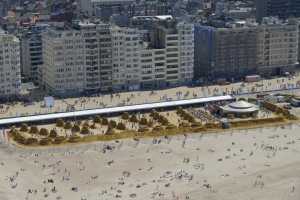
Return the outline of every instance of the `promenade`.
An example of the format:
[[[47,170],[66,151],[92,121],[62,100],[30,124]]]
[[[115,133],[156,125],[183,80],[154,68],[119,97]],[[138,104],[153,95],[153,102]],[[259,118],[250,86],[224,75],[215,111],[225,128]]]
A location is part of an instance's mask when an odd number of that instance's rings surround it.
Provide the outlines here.
[[[236,83],[228,85],[215,85],[199,87],[181,87],[152,91],[135,91],[103,95],[99,94],[92,97],[69,98],[63,99],[55,99],[55,105],[50,108],[44,107],[44,101],[35,101],[26,104],[19,102],[8,104],[4,104],[0,105],[0,118],[5,118],[26,116],[75,111],[113,107],[125,106],[171,101],[188,99],[203,98],[226,95],[243,96],[264,92],[279,92],[281,91],[295,94],[299,93],[300,83],[300,75],[292,77],[285,77],[270,79],[252,83]]]

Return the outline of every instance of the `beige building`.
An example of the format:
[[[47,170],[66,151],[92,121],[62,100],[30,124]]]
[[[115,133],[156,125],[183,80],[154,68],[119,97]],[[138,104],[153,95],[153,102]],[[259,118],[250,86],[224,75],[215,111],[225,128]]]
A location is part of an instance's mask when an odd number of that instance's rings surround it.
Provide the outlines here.
[[[20,43],[19,39],[12,35],[6,34],[2,32],[0,32],[0,99],[2,100],[11,97],[19,96],[21,83],[20,60]]]
[[[284,72],[293,70],[296,65],[298,65],[298,50],[299,30],[298,23],[293,20],[283,23],[275,18],[265,18],[262,25],[259,28],[259,54],[258,69],[259,73],[263,74],[272,73],[279,74]]]
[[[81,23],[77,27],[58,29],[60,28],[50,29],[43,35],[43,48],[44,64],[42,68],[42,83],[45,87],[45,89],[51,93],[64,95],[77,94],[84,92],[95,91],[100,88],[99,52],[96,28],[95,24]]]
[[[140,88],[141,71],[140,64],[140,53],[142,49],[141,36],[139,30],[132,28],[112,26],[111,28],[112,46],[112,56],[113,70],[112,74],[113,84],[113,90],[136,90]]]

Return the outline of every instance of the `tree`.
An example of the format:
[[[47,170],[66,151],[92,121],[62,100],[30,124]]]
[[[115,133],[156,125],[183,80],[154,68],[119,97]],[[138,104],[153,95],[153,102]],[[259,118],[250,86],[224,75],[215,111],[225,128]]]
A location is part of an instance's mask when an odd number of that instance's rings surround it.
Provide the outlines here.
[[[125,130],[126,128],[127,127],[123,124],[125,123],[119,122],[117,126],[117,129],[120,130]]]
[[[19,143],[22,144],[26,144],[26,138],[18,132],[15,132],[13,138],[14,136],[14,140]]]
[[[72,123],[68,121],[68,122],[65,123],[64,128],[65,129],[71,129],[72,127]]]
[[[150,127],[153,127],[154,124],[153,120],[149,120],[147,125]]]
[[[121,117],[123,120],[128,120],[130,116],[129,117],[129,113],[125,112],[124,112]]]
[[[182,112],[186,112],[181,108],[183,107],[178,107],[176,111],[176,113],[180,116],[184,113]]]
[[[81,130],[79,125],[78,124],[74,124],[74,125],[71,130],[73,133],[81,132],[79,131]]]
[[[158,112],[154,110],[150,113],[150,118],[151,116],[154,120],[158,120],[159,116],[160,116]]]
[[[39,135],[44,136],[48,136],[49,135],[49,131],[45,128],[41,128],[39,132]]]
[[[109,127],[108,128],[105,134],[108,135],[113,135],[115,132],[113,128]]]
[[[31,126],[30,129],[29,133],[33,134],[37,134],[39,131],[37,127],[35,126]]]
[[[94,123],[89,127],[92,129],[96,129],[96,124]]]
[[[38,144],[38,140],[35,138],[27,138],[25,141],[26,145],[31,145]]]
[[[133,123],[137,123],[138,121],[137,117],[135,116],[137,115],[132,115],[129,120],[129,121]]]
[[[109,123],[107,118],[103,118],[101,122],[102,125],[108,125],[108,123]]]
[[[75,136],[71,136],[68,140],[68,142],[73,143],[79,142],[81,138],[79,136],[73,135]]]
[[[86,135],[90,133],[89,128],[87,126],[83,126],[83,127],[80,132],[81,134]]]
[[[27,124],[23,123],[21,126],[20,131],[25,132],[29,131],[27,130],[29,129]]]
[[[168,119],[162,115],[159,115],[158,120],[158,122],[162,124],[163,125],[168,125],[169,123]]]
[[[101,121],[101,118],[98,116],[96,116],[94,120],[94,123],[99,123],[100,125]]]
[[[57,134],[56,130],[52,129],[50,132],[49,137],[53,138],[57,137],[58,134]]]
[[[109,127],[114,128],[116,128],[117,124],[116,121],[112,120],[110,120],[109,125]]]
[[[148,124],[148,120],[144,117],[142,118],[141,119],[139,123],[142,125],[147,125]]]
[[[62,136],[59,136],[55,138],[53,143],[57,144],[61,144],[64,140],[65,141],[66,138]]]
[[[41,145],[46,145],[50,144],[51,140],[50,138],[44,138],[40,140],[39,143]]]
[[[58,119],[56,122],[56,126],[59,127],[63,127],[64,126],[64,122],[63,119]]]

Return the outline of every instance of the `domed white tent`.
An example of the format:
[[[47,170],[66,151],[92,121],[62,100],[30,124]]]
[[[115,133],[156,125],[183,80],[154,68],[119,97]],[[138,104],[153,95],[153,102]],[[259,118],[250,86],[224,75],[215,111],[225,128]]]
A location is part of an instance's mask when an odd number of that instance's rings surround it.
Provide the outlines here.
[[[237,117],[244,116],[253,116],[257,114],[259,110],[258,106],[255,105],[245,101],[238,101],[231,103],[225,106],[221,106],[220,108],[222,115],[225,115],[232,114]]]

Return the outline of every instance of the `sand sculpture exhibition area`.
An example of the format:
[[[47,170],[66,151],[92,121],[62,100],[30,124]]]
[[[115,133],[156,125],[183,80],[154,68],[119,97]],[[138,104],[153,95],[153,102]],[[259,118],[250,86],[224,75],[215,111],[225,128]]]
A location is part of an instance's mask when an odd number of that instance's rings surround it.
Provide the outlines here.
[[[300,161],[299,157],[300,145],[300,128],[298,124],[248,130],[241,130],[231,131],[221,134],[197,134],[164,138],[114,141],[110,142],[102,142],[55,148],[23,149],[0,144],[0,194],[1,200],[19,200],[26,199],[31,200],[42,199],[57,200],[61,199],[96,200],[105,199],[110,200],[117,199],[128,200],[133,199],[142,200],[146,199],[167,200],[189,199],[194,200],[205,200],[209,199],[216,200],[253,200],[264,200],[268,199],[277,200],[300,200]]]

